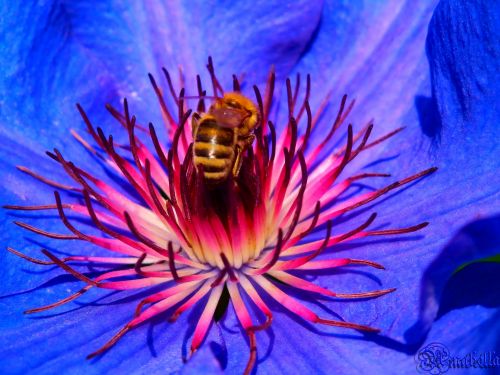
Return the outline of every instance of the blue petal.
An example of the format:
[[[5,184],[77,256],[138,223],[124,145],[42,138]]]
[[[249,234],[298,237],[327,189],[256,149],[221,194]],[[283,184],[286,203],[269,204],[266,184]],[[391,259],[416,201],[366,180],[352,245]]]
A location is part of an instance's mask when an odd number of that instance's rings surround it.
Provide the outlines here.
[[[500,290],[494,287],[498,279],[498,274],[500,267],[499,263],[477,261],[469,264],[459,271],[454,273],[447,283],[443,291],[438,313],[438,319],[450,311],[471,305],[480,305],[486,307],[496,307],[500,306]]]
[[[500,94],[500,79],[498,75],[500,51],[497,43],[500,36],[500,20],[498,16],[499,4],[484,0],[478,0],[470,2],[450,1],[442,1],[436,10],[429,34],[428,47],[429,58],[432,59],[431,70],[433,81],[433,95],[436,100],[442,116],[447,119],[454,120],[453,128],[467,127],[473,134],[478,135],[493,122],[497,121],[500,110],[498,103],[498,98]],[[445,49],[441,49],[442,45],[450,46]]]
[[[47,147],[52,145],[52,137],[63,139],[69,124],[75,121],[74,103],[79,102],[99,113],[107,101],[117,102],[120,97],[128,96],[138,108],[139,117],[147,121],[158,119],[158,112],[153,119],[149,105],[156,102],[146,74],[150,72],[161,78],[161,67],[165,66],[172,72],[174,81],[178,83],[178,67],[181,63],[185,76],[192,81],[197,73],[205,73],[206,58],[212,54],[225,83],[230,82],[232,73],[244,74],[251,84],[264,80],[271,65],[275,64],[280,74],[288,74],[309,41],[321,14],[322,2],[301,2],[292,7],[260,1],[236,6],[222,1],[194,5],[187,2],[161,2],[149,3],[135,2],[128,5],[113,1],[94,4],[78,1],[56,1],[41,5],[7,6],[2,35],[6,35],[0,60],[6,74],[0,83],[1,94],[6,102],[2,107],[4,126],[13,132],[17,130]],[[193,90],[195,86],[188,86],[187,90]]]
[[[415,357],[416,364],[421,363],[422,359],[418,357],[418,353],[428,349],[430,344],[439,343],[441,349],[432,350],[433,355],[438,355],[443,351],[448,353],[449,358],[454,360],[449,367],[450,371],[467,374],[474,370],[492,374],[498,373],[499,361],[498,352],[500,348],[498,340],[500,329],[500,315],[498,310],[489,309],[479,306],[471,306],[460,310],[453,311],[443,317],[434,325],[425,343]],[[481,361],[473,363],[472,358]],[[464,326],[464,320],[468,320],[468,324]],[[436,361],[431,361],[433,367]]]
[[[321,29],[333,29],[336,24],[324,18],[316,41],[318,48],[311,47],[310,67],[322,61],[317,73],[334,82],[357,82],[358,90],[368,89],[367,94],[362,94],[366,119],[374,113],[379,120],[386,120],[394,129],[401,122],[408,126],[404,134],[390,141],[363,159],[365,165],[371,160],[395,159],[392,163],[381,163],[370,165],[370,172],[376,167],[401,178],[434,165],[441,168],[436,174],[374,206],[373,210],[379,213],[377,221],[387,227],[403,227],[430,220],[431,225],[421,232],[404,240],[366,242],[365,246],[357,247],[347,246],[338,248],[336,255],[379,261],[387,267],[387,272],[378,272],[371,276],[363,272],[338,272],[318,280],[322,285],[343,293],[397,287],[397,292],[370,302],[329,303],[329,307],[349,321],[374,325],[381,328],[385,336],[396,341],[385,341],[388,347],[394,344],[394,349],[411,352],[428,331],[429,327],[420,327],[417,335],[406,335],[408,328],[428,314],[433,318],[438,310],[425,304],[430,300],[439,302],[441,295],[431,296],[424,287],[420,298],[421,276],[433,260],[462,227],[473,220],[499,212],[499,141],[499,128],[492,119],[498,118],[498,106],[490,101],[498,88],[496,72],[498,45],[487,42],[495,39],[499,29],[488,17],[478,17],[485,11],[481,4],[445,1],[438,8],[431,24],[427,42],[429,63],[433,72],[440,68],[441,75],[434,74],[431,81],[427,73],[424,59],[425,21],[422,28],[411,29],[420,21],[397,20],[393,29],[399,29],[401,33],[391,36],[401,42],[397,61],[401,58],[405,67],[384,59],[385,43],[376,44],[380,59],[365,57],[356,77],[345,73],[342,62],[356,67],[354,57],[351,61],[346,56],[319,54],[328,44],[328,36],[322,34]],[[464,98],[468,108],[483,108],[475,112],[477,117],[465,116],[464,112],[447,110],[451,108],[462,108],[449,93],[459,86],[468,81],[467,87],[478,88]],[[495,248],[481,244],[468,254],[454,254],[454,267],[466,261],[480,258],[493,252]],[[446,270],[448,262],[437,262],[444,273],[433,284],[437,289],[442,288],[455,268]],[[450,77],[450,70],[457,70],[450,57],[442,64],[443,56],[451,56],[461,51],[460,58],[454,57],[454,61],[460,61],[459,77]],[[483,90],[470,70],[481,69],[480,80],[491,82],[493,87]],[[413,13],[417,6],[409,2],[401,5],[402,14]],[[485,228],[484,236],[495,243],[495,228],[489,231]],[[455,30],[445,39],[436,34],[437,30]],[[424,101],[419,100],[421,93],[431,94],[431,86],[434,96]],[[470,316],[462,315],[461,325],[467,325]],[[467,32],[469,25],[479,28],[481,32]],[[381,84],[391,88],[374,94]],[[465,33],[468,39],[464,49],[461,37]],[[378,35],[367,32],[365,38],[374,38]],[[424,305],[425,312],[419,312],[420,300]],[[354,353],[357,346],[346,342]],[[477,118],[482,109],[485,118]],[[440,126],[438,131],[425,131]],[[382,125],[384,132],[391,128]],[[350,19],[344,14],[339,19]],[[303,64],[309,60],[306,53]],[[405,46],[404,41],[412,42]]]
[[[0,80],[0,95],[2,99],[0,136],[6,140],[0,154],[0,160],[30,166],[53,168],[53,163],[46,160],[42,151],[56,147],[73,157],[82,151],[77,142],[68,142],[69,129],[74,128],[83,132],[85,128],[74,106],[77,101],[81,103],[94,123],[104,127],[116,135],[119,127],[105,111],[104,104],[109,102],[118,107],[122,97],[128,97],[133,113],[144,123],[161,124],[160,110],[147,76],[149,71],[163,84],[161,66],[170,70],[175,84],[179,87],[178,66],[182,65],[184,76],[189,80],[187,90],[194,91],[193,81],[197,72],[206,77],[206,63],[208,55],[213,55],[218,73],[225,84],[231,81],[233,73],[244,74],[248,83],[259,83],[265,78],[271,65],[275,63],[278,73],[285,76],[295,64],[311,37],[321,14],[322,3],[302,1],[293,7],[260,1],[237,6],[223,1],[193,5],[188,2],[162,2],[148,3],[136,2],[126,5],[116,1],[94,4],[78,1],[56,1],[47,3],[18,6],[14,4],[7,5],[1,32],[7,40],[1,46],[0,65],[6,73]],[[82,160],[83,167],[96,163],[88,158]],[[20,158],[10,152],[21,148],[23,152]]]
[[[200,306],[182,316],[174,323],[167,323],[168,315],[163,314],[143,324],[124,336],[110,351],[101,356],[91,360],[85,360],[86,356],[100,347],[125,325],[133,316],[133,309],[142,298],[150,294],[138,291],[114,293],[101,290],[91,291],[71,304],[36,315],[23,316],[22,311],[28,308],[36,307],[53,302],[76,291],[84,285],[73,282],[68,285],[69,277],[55,278],[53,274],[42,273],[39,279],[51,280],[50,284],[22,293],[15,293],[7,298],[3,298],[0,319],[2,323],[2,334],[0,338],[0,371],[6,374],[23,374],[32,371],[42,374],[51,374],[58,372],[77,374],[99,374],[111,372],[137,374],[162,372],[169,373],[177,373],[183,369],[183,358],[200,311]],[[19,289],[25,286],[24,282],[17,285]],[[18,274],[27,274],[20,271],[17,265]],[[195,366],[198,360],[194,356]]]
[[[57,147],[73,156],[82,154],[77,142],[67,143],[69,128],[84,129],[73,105],[80,101],[97,125],[110,122],[102,106],[107,102],[117,105],[120,97],[129,96],[133,110],[145,121],[159,121],[159,111],[150,113],[151,104],[156,102],[146,75],[148,71],[159,75],[161,65],[174,72],[174,81],[177,82],[177,65],[182,64],[186,76],[192,77],[203,69],[209,54],[213,55],[219,72],[227,83],[233,72],[245,73],[248,81],[255,84],[264,79],[271,64],[275,64],[278,72],[283,76],[293,67],[315,29],[321,10],[321,2],[304,2],[291,10],[285,5],[271,5],[267,2],[255,2],[249,7],[222,3],[202,4],[194,13],[192,5],[183,2],[146,5],[139,3],[124,7],[118,2],[93,4],[60,1],[50,3],[7,7],[1,32],[6,38],[0,59],[5,75],[0,82],[2,147],[0,157],[2,161],[1,178],[8,188],[2,192],[2,201],[18,203],[20,199],[34,202],[52,201],[52,189],[30,180],[13,168],[19,164],[34,168],[41,173],[57,180],[61,172],[52,162],[39,161],[45,148]],[[78,290],[79,285],[65,286],[68,279],[55,269],[39,273],[40,268],[26,263],[7,253],[2,254],[2,296],[11,293],[10,298],[2,298],[2,358],[0,367],[3,373],[70,371],[74,373],[100,373],[113,370],[136,373],[179,370],[182,366],[181,349],[187,339],[186,328],[193,324],[193,318],[182,318],[165,332],[157,328],[154,343],[157,352],[144,344],[149,341],[147,325],[122,340],[111,353],[100,360],[88,362],[84,360],[86,354],[102,345],[132,314],[129,302],[110,306],[78,308],[78,303],[93,302],[97,296],[92,294],[65,308],[75,310],[60,314],[61,308],[52,317],[19,319],[24,309],[47,304]],[[25,242],[33,237],[9,224],[2,230],[3,242],[19,249],[42,246],[37,242]],[[82,166],[93,166],[91,158],[81,155]],[[11,222],[13,218],[2,211],[2,223]],[[25,288],[36,288],[30,292],[13,294]],[[39,284],[52,278],[56,279],[38,289]],[[83,246],[80,251],[93,251]],[[60,229],[59,223],[51,229]],[[45,350],[32,350],[41,346]]]
[[[183,368],[181,372],[184,375],[214,375],[223,374],[223,372],[218,361],[216,357],[208,345],[204,345],[199,351],[195,353],[193,357],[189,361]]]
[[[401,121],[410,112],[414,112],[414,97],[428,76],[428,65],[425,54],[425,42],[428,24],[437,1],[429,1],[423,2],[390,0],[377,2],[327,1],[317,36],[297,66],[296,71],[304,73],[312,73],[312,79],[314,98],[312,108],[316,107],[324,95],[331,91],[333,103],[345,93],[356,99],[355,109],[350,121],[360,126],[375,118],[375,132],[382,133],[408,123]],[[337,108],[334,104],[329,116],[332,117]]]
[[[398,287],[395,293],[370,302],[328,305],[350,321],[370,323],[382,328],[383,334],[401,344],[393,349],[411,352],[426,336],[431,326],[446,333],[439,340],[458,343],[457,332],[443,327],[448,319],[446,315],[434,323],[445,284],[459,264],[498,252],[498,222],[496,218],[488,218],[461,229],[465,225],[478,218],[485,218],[500,211],[499,198],[500,188],[499,171],[499,128],[492,119],[498,118],[498,106],[490,101],[498,87],[494,65],[497,65],[498,46],[487,42],[494,39],[500,29],[486,17],[478,17],[485,11],[481,3],[444,1],[437,9],[430,27],[427,44],[431,71],[442,73],[432,75],[433,96],[430,100],[432,116],[417,116],[411,111],[402,117],[408,125],[405,136],[390,141],[378,156],[398,156],[386,170],[402,177],[432,165],[441,168],[435,175],[373,207],[379,214],[378,221],[392,227],[409,225],[430,220],[430,226],[409,240],[363,246],[338,253],[355,258],[366,258],[381,262],[387,267],[387,272],[375,274],[376,280],[361,274],[325,276],[323,285],[340,292],[371,290],[386,287]],[[466,313],[452,313],[458,327],[469,327],[473,310],[468,308]],[[484,329],[499,330],[491,325],[493,310],[476,317],[484,320]],[[465,107],[451,93],[461,90],[464,85],[469,89],[476,89],[462,96]],[[492,86],[484,91],[475,79],[490,81]],[[422,130],[439,126],[438,130],[431,133],[434,139],[427,139],[429,133]],[[471,340],[479,339],[481,331],[471,330]],[[427,270],[426,275],[437,273],[432,280],[427,275],[421,282],[421,275]],[[462,110],[469,107],[475,116],[468,115]],[[481,32],[468,32],[472,24]],[[467,35],[467,44],[462,41],[462,35]],[[470,74],[478,68],[482,74]],[[426,88],[424,79],[420,90]],[[455,67],[458,60],[461,68]],[[482,110],[484,117],[478,117]]]

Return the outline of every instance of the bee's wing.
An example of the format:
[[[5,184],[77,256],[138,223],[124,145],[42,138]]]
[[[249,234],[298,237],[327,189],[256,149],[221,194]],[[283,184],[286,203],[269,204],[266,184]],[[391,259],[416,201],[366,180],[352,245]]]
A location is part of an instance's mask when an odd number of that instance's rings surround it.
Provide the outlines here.
[[[214,117],[218,125],[222,127],[231,128],[235,128],[241,125],[241,124],[248,115],[246,112],[239,109],[224,107],[226,108],[217,108],[212,110],[211,113]]]
[[[191,120],[192,132],[193,138],[197,130],[199,122],[200,122],[201,116],[197,113],[195,112],[192,116]]]

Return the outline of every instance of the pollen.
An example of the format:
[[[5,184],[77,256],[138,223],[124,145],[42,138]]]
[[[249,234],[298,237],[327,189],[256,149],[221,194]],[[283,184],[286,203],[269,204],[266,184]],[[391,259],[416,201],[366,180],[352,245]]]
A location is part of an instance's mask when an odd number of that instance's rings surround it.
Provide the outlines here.
[[[199,76],[192,97],[186,97],[184,87],[177,93],[168,72],[164,70],[167,89],[162,89],[153,76],[149,76],[164,122],[161,130],[152,124],[144,127],[131,113],[128,102],[124,100],[122,109],[106,106],[110,114],[129,136],[127,145],[119,144],[101,128],[95,127],[81,106],[77,108],[87,128],[89,140],[72,131],[77,141],[92,154],[98,164],[118,174],[121,180],[140,196],[140,202],[78,165],[77,161],[55,149],[46,155],[72,179],[72,185],[61,184],[22,166],[18,167],[21,171],[54,188],[54,201],[47,204],[27,206],[11,205],[5,207],[14,210],[55,210],[67,229],[66,233],[53,233],[20,221],[14,223],[27,230],[52,239],[89,242],[102,250],[102,256],[76,254],[60,259],[47,250],[41,250],[47,259],[37,259],[9,247],[10,252],[33,263],[59,266],[83,284],[78,292],[52,304],[30,309],[25,313],[36,313],[59,307],[74,300],[92,288],[120,290],[158,288],[132,308],[129,322],[100,348],[89,354],[88,358],[98,356],[112,347],[129,331],[161,313],[173,321],[196,304],[203,304],[191,341],[190,356],[201,346],[227,294],[246,336],[249,349],[248,363],[242,371],[248,375],[254,367],[258,356],[256,334],[272,326],[273,312],[266,301],[274,299],[286,310],[311,323],[373,333],[379,332],[376,327],[319,315],[294,297],[292,290],[307,292],[311,302],[320,296],[335,299],[375,298],[393,292],[393,288],[352,293],[327,289],[312,282],[307,276],[345,266],[367,267],[378,273],[384,266],[370,260],[327,257],[339,244],[371,236],[393,236],[418,231],[427,226],[426,222],[403,228],[370,229],[376,218],[376,213],[369,214],[360,221],[350,220],[351,230],[338,234],[336,220],[354,210],[370,204],[386,194],[434,172],[437,168],[429,168],[375,190],[353,196],[345,194],[359,180],[391,179],[391,175],[375,172],[351,173],[348,168],[354,159],[400,132],[401,128],[372,140],[373,123],[369,123],[357,131],[346,121],[355,104],[344,95],[339,102],[337,113],[328,128],[319,122],[331,104],[328,96],[314,113],[310,107],[311,79],[307,76],[305,89],[301,88],[299,75],[294,85],[286,79],[287,122],[278,125],[273,122],[275,75],[271,70],[263,94],[255,85],[251,94],[242,94],[239,80],[234,76],[231,91],[223,90],[209,58],[208,68],[212,95],[208,97]],[[229,134],[224,144],[202,144],[195,146],[215,161],[194,162],[195,128],[210,109],[208,104],[222,100],[229,91],[232,97],[245,97],[246,107],[255,108],[245,113],[245,107],[218,110],[216,118],[223,118],[226,123],[213,125]],[[78,271],[80,265],[96,265],[108,268],[95,278]],[[81,229],[75,215],[90,221],[100,234],[87,234]],[[207,181],[209,174],[219,173],[216,185]],[[196,108],[190,108],[193,96],[197,100]],[[243,128],[245,121],[250,121],[251,127]]]

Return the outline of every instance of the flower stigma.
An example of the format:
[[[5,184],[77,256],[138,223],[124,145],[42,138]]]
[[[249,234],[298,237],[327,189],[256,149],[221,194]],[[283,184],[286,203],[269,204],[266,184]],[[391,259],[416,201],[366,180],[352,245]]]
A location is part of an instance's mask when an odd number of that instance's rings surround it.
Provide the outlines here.
[[[191,341],[190,356],[200,348],[212,323],[219,320],[224,299],[230,301],[248,341],[249,355],[244,373],[249,374],[255,366],[257,355],[256,333],[270,327],[274,317],[268,301],[274,300],[286,310],[312,323],[376,334],[377,328],[318,315],[289,293],[290,288],[306,292],[312,302],[321,295],[336,299],[362,299],[379,297],[394,291],[394,288],[354,293],[332,291],[307,280],[315,272],[350,266],[384,269],[382,265],[370,260],[326,257],[338,244],[370,236],[391,236],[414,232],[428,226],[426,222],[403,228],[369,230],[376,217],[374,212],[343,233],[334,234],[335,221],[346,213],[370,204],[381,196],[434,172],[437,168],[430,168],[375,190],[342,199],[345,192],[360,180],[390,178],[387,173],[365,172],[341,178],[351,162],[360,154],[376,146],[400,132],[400,128],[374,140],[370,139],[373,127],[371,122],[356,132],[345,121],[355,105],[344,95],[329,129],[319,142],[310,139],[321,130],[318,124],[329,103],[328,95],[314,114],[310,107],[311,79],[307,76],[305,90],[300,90],[300,75],[294,85],[286,79],[287,123],[278,128],[271,119],[276,74],[270,72],[263,95],[254,85],[252,98],[242,95],[239,80],[234,75],[232,91],[223,90],[210,58],[208,64],[213,95],[209,97],[197,75],[197,96],[187,97],[183,87],[178,94],[168,72],[163,68],[168,89],[162,90],[153,76],[149,75],[166,127],[168,142],[162,142],[155,125],[141,126],[124,99],[123,112],[107,104],[108,110],[128,134],[128,144],[120,144],[93,124],[81,106],[76,106],[96,147],[72,130],[73,135],[93,156],[99,165],[104,165],[140,196],[140,200],[117,189],[76,164],[56,149],[46,154],[63,169],[74,185],[67,185],[48,179],[25,167],[19,166],[20,170],[55,188],[55,203],[29,206],[9,205],[7,209],[32,211],[55,210],[68,231],[64,234],[49,232],[20,221],[14,223],[30,231],[53,239],[89,242],[109,253],[104,256],[73,255],[60,259],[47,250],[41,250],[48,260],[33,258],[12,248],[7,250],[22,258],[39,265],[57,265],[84,284],[81,290],[59,301],[26,311],[29,315],[55,308],[74,300],[92,288],[122,290],[162,287],[139,302],[129,322],[106,343],[87,357],[92,358],[100,355],[117,343],[127,332],[159,314],[168,314],[173,322],[184,312],[196,305],[202,305]],[[109,269],[92,278],[77,270],[78,265],[100,265]],[[77,221],[89,220],[102,234],[87,234],[77,228]],[[70,192],[70,202],[64,202],[60,191]],[[195,98],[197,106],[194,112],[188,106]],[[77,214],[79,218],[70,220],[67,213]]]

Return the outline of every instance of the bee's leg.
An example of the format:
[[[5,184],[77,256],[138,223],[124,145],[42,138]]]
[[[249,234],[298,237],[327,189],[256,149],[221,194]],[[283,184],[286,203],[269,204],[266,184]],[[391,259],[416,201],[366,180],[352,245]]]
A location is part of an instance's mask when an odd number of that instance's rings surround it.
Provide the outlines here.
[[[241,168],[242,162],[242,150],[240,146],[238,145],[236,145],[235,150],[236,154],[235,159],[232,170],[233,177],[237,177],[239,174]]]
[[[243,149],[241,145],[236,145],[235,150],[236,150],[236,154],[235,161],[233,165],[233,170],[232,170],[234,178],[235,177],[237,177],[240,171],[242,165],[243,159],[243,152],[249,147],[251,147],[255,139],[255,135],[252,134],[247,136],[243,139]]]

